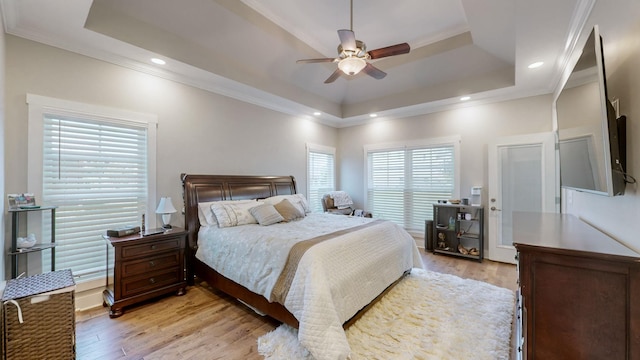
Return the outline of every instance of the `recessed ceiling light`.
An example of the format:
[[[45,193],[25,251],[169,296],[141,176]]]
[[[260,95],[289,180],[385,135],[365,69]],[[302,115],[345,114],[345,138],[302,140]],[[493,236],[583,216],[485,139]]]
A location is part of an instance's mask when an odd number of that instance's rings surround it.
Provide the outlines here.
[[[165,65],[166,63],[167,62],[163,60],[158,58],[152,58],[151,61],[152,62],[159,65]]]
[[[368,115],[372,118],[374,118],[378,116],[376,113],[372,113]]]
[[[460,101],[465,101],[470,100],[470,96],[464,96],[460,98]]]
[[[537,62],[535,62],[529,65],[528,68],[531,69],[537,68],[542,66],[545,63],[541,61]]]
[[[318,111],[317,111],[312,114],[315,116],[320,116],[322,113]]]

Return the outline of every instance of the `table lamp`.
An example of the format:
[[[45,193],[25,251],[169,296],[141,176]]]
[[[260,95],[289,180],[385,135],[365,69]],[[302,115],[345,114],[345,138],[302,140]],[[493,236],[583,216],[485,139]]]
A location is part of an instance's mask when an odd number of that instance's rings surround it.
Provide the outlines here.
[[[163,222],[162,228],[167,229],[171,228],[170,222],[171,218],[171,214],[177,212],[171,201],[171,197],[162,197],[156,210],[156,214],[162,214],[162,224]]]

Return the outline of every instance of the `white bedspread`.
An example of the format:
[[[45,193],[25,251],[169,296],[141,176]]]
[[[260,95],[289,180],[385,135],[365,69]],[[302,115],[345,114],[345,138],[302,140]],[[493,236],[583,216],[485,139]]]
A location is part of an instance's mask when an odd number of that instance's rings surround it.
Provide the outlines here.
[[[415,267],[422,267],[422,262],[413,238],[399,226],[390,222],[383,222],[315,245],[307,251],[301,260],[284,305],[299,321],[299,340],[318,360],[346,358],[350,352],[342,324],[373,299],[406,270]],[[302,220],[268,226],[246,225],[228,228],[204,227],[200,230],[196,257],[226,277],[269,299],[274,285],[285,264],[289,250],[296,242],[369,222],[373,219],[313,213]]]

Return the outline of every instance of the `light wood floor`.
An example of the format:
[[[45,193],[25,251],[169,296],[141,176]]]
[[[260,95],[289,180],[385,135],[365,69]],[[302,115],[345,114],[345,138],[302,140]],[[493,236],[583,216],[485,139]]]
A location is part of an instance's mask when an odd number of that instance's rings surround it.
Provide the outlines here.
[[[259,316],[233,299],[212,290],[204,283],[188,288],[187,294],[181,297],[167,296],[136,306],[127,308],[124,315],[115,319],[110,319],[106,309],[100,308],[76,313],[77,359],[105,360],[118,359],[195,359],[202,360],[225,359],[263,359],[257,352],[257,338],[276,328],[279,323]],[[515,266],[486,260],[481,263],[464,259],[427,253],[421,248],[426,269],[483,281],[513,290],[517,288]]]

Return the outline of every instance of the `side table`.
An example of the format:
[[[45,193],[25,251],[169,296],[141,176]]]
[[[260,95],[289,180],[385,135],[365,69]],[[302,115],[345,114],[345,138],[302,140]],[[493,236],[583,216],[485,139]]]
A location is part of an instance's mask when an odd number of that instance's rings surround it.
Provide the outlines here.
[[[187,232],[181,228],[174,227],[159,234],[144,236],[140,234],[136,234],[123,237],[112,237],[104,236],[107,244],[107,286],[103,293],[103,305],[111,307],[109,314],[112,319],[121,316],[124,312],[123,308],[161,295],[174,292],[179,296],[186,294],[185,264],[184,257]],[[113,247],[113,270],[109,269],[110,263],[110,251],[109,247]]]

